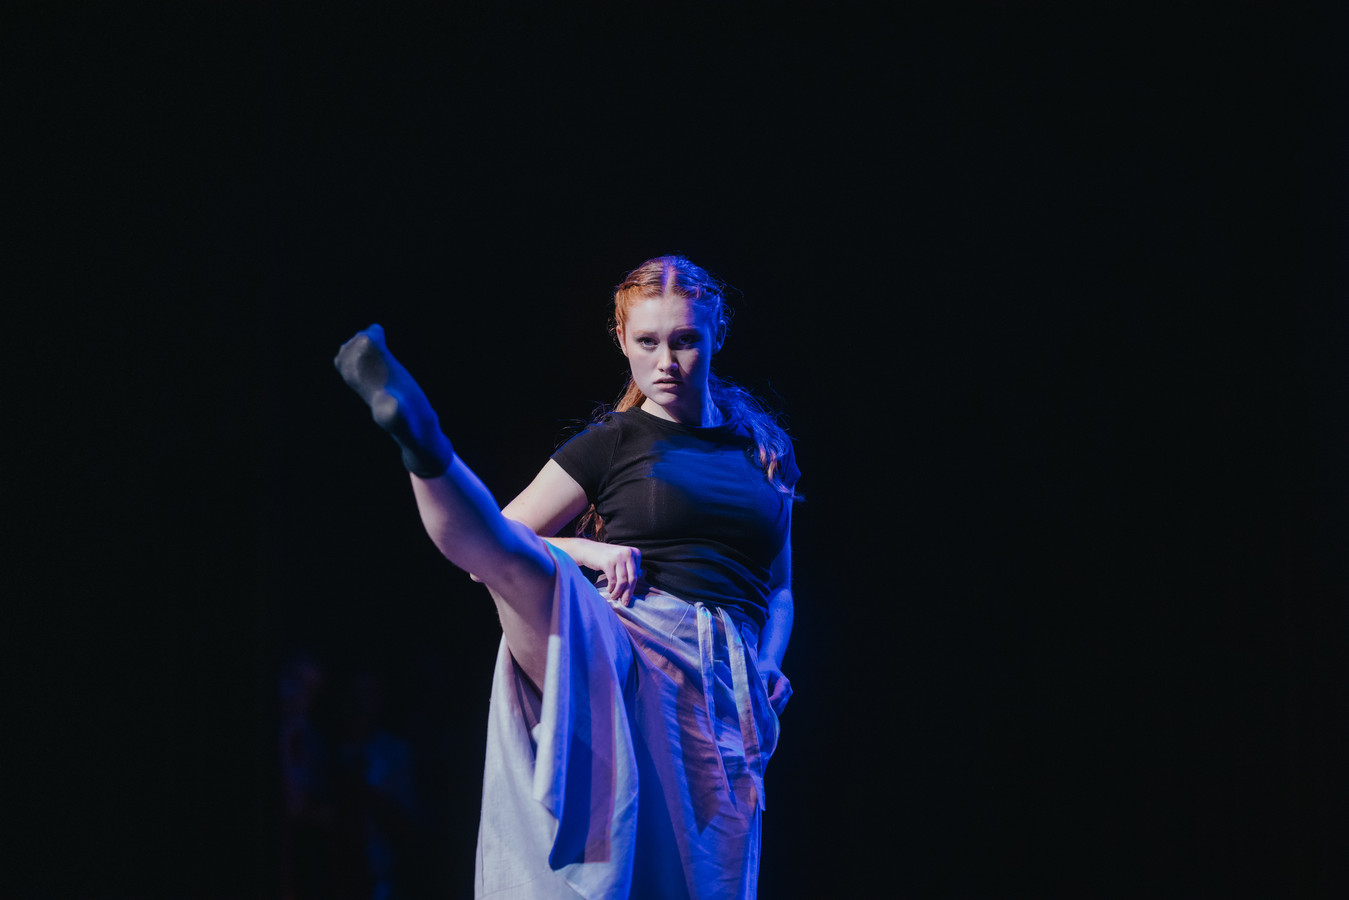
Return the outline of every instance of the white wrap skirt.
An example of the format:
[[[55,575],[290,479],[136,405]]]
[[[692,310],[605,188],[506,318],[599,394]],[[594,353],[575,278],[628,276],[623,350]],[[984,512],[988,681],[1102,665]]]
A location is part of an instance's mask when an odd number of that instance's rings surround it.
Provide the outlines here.
[[[687,602],[656,590],[645,590],[628,608],[611,605],[565,553],[552,550],[558,566],[543,697],[521,673],[502,640],[493,681],[476,870],[476,897],[497,899],[754,898],[759,867],[764,765],[777,743],[778,721],[757,668],[758,626],[738,610]]]

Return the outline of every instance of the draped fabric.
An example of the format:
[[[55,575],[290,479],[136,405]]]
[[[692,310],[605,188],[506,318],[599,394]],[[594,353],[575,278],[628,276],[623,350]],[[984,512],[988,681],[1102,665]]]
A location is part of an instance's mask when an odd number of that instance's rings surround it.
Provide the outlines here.
[[[558,574],[542,697],[519,670],[502,641],[493,682],[477,865],[478,898],[754,898],[759,864],[764,767],[777,742],[778,723],[757,670],[758,626],[740,611],[685,601],[653,589],[635,598],[631,608],[611,606],[564,553],[554,550]]]

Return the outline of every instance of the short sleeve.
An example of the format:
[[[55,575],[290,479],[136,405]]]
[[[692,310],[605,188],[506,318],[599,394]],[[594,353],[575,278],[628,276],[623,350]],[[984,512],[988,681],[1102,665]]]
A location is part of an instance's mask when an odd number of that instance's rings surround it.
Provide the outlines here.
[[[588,500],[593,503],[600,494],[606,477],[611,468],[619,436],[619,424],[614,418],[607,418],[590,425],[559,448],[551,457],[584,491]]]

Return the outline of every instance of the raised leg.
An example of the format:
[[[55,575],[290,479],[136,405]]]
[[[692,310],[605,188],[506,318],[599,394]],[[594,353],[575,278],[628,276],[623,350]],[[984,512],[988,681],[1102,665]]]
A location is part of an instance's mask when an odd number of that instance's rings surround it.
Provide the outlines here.
[[[453,451],[426,396],[405,368],[388,352],[382,329],[376,324],[344,344],[334,361],[341,375],[371,409],[372,417],[400,445],[424,527],[444,557],[485,583],[497,605],[505,637],[513,656],[538,689],[542,690],[556,567],[545,543],[527,527],[503,516],[492,494]]]

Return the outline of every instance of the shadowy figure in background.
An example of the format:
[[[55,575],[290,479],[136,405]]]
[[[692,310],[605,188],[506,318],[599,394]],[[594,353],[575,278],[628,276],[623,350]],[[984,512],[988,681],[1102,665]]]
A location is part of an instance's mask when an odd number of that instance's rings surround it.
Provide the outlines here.
[[[453,896],[458,893],[454,876],[471,857],[472,830],[470,821],[454,811],[462,808],[464,796],[475,798],[481,787],[481,759],[470,766],[465,764],[466,747],[462,727],[450,717],[460,704],[443,641],[436,638],[411,655],[411,693],[408,706],[407,735],[411,747],[417,787],[417,834],[399,882],[425,897]]]
[[[357,670],[348,686],[342,726],[343,731],[337,751],[338,867],[339,897],[355,900],[395,900],[402,895],[402,877],[417,821],[411,749],[406,741],[390,732],[383,721],[384,699],[382,682],[370,669]]]
[[[326,680],[324,668],[313,654],[304,649],[293,653],[280,672],[280,759],[282,786],[282,823],[279,850],[283,900],[325,900],[334,896],[333,859],[334,812],[328,744],[317,722],[317,711]]]

